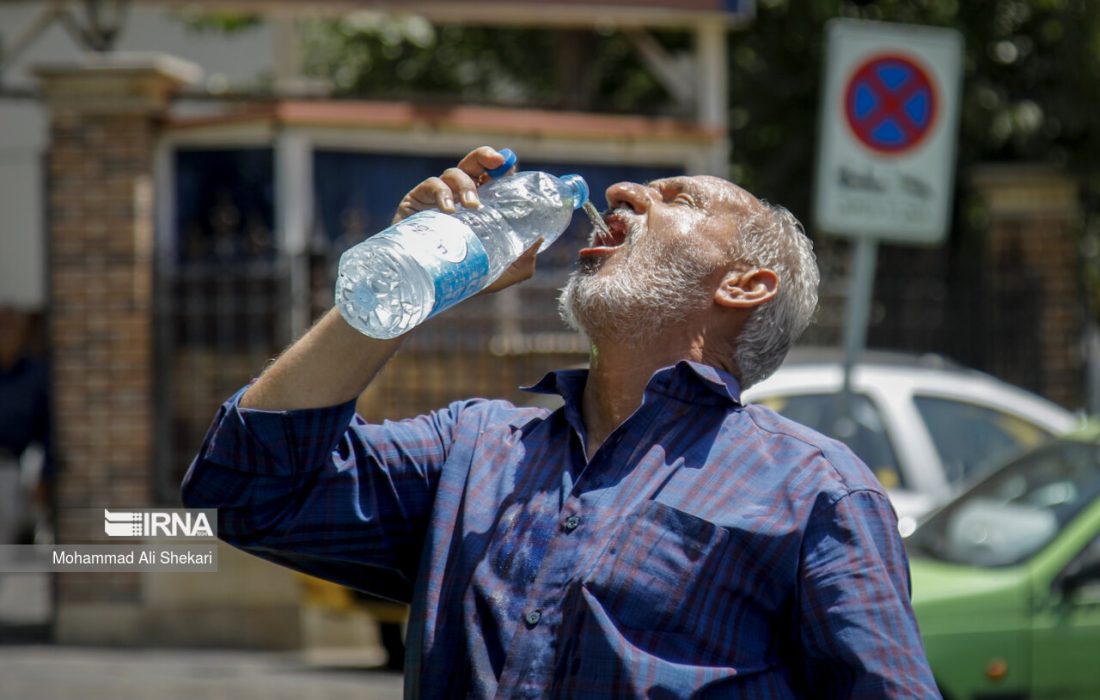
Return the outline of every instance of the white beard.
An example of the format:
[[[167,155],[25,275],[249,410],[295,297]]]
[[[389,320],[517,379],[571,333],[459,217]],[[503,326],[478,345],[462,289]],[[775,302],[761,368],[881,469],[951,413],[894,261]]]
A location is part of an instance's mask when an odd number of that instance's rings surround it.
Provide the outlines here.
[[[559,297],[559,313],[566,324],[595,341],[604,338],[641,345],[664,334],[683,321],[689,313],[707,308],[713,302],[713,294],[704,283],[717,267],[716,261],[709,259],[697,248],[675,249],[654,239],[633,215],[627,215],[628,238],[616,255],[624,258],[610,274],[596,274],[604,261],[581,265],[570,277]]]

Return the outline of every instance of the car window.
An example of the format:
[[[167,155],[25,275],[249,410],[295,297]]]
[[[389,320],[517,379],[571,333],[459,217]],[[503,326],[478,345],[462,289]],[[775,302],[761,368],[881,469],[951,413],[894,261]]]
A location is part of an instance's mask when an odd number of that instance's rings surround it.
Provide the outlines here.
[[[1074,574],[1083,576],[1083,580],[1079,589],[1077,598],[1089,601],[1100,601],[1100,535],[1097,535],[1083,550],[1076,555],[1055,580],[1052,585],[1056,588],[1060,586],[1065,577]]]
[[[872,400],[864,394],[853,394],[851,408],[853,421],[840,423],[837,419],[839,413],[838,398],[837,394],[807,394],[801,395],[764,397],[758,402],[795,421],[845,443],[873,472],[885,488],[904,488],[906,484],[898,466],[898,462],[879,410]]]
[[[914,402],[929,431],[944,468],[945,479],[954,486],[979,476],[1014,454],[1042,443],[1053,436],[1050,432],[1022,418],[1005,412],[952,399],[922,395],[915,395]]]
[[[914,552],[949,562],[991,567],[1017,564],[1031,556],[1052,540],[1070,520],[1100,495],[1100,444],[1061,440],[1036,449],[1010,463],[934,514],[909,538],[908,544]]]

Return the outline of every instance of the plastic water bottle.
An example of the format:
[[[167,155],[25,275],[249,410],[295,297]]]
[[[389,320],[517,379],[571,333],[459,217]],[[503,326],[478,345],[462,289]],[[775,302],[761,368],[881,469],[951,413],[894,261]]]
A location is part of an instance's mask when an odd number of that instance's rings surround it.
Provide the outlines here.
[[[346,321],[360,332],[375,338],[393,338],[406,332],[423,321],[485,288],[541,236],[545,238],[539,253],[559,237],[569,225],[573,212],[588,200],[589,188],[580,175],[565,175],[560,178],[543,172],[532,171],[503,176],[515,163],[515,154],[504,148],[505,163],[488,174],[495,178],[477,190],[481,206],[475,209],[459,208],[453,215],[434,210],[421,211],[389,227],[346,251],[341,257],[335,293],[335,304]]]

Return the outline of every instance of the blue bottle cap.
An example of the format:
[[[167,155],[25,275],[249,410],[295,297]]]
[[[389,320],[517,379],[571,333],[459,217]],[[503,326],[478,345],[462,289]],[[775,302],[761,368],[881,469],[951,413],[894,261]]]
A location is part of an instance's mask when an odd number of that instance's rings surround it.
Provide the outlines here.
[[[517,160],[516,154],[510,148],[501,148],[498,152],[505,157],[504,163],[500,166],[486,171],[489,176],[493,178],[497,178],[506,174],[515,164]]]
[[[560,177],[561,180],[573,189],[576,195],[574,202],[574,209],[578,209],[582,207],[586,201],[588,201],[590,195],[589,188],[583,177],[577,174],[567,174]]]

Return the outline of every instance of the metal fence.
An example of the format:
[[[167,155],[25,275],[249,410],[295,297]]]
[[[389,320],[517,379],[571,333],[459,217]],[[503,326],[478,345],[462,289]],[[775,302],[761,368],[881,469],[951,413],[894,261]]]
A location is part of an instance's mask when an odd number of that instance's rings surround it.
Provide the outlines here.
[[[295,318],[315,319],[331,307],[336,268],[341,252],[388,224],[395,204],[411,184],[439,172],[451,159],[319,150],[313,153],[313,222],[306,251],[295,257],[280,249],[275,231],[274,168],[271,148],[188,148],[174,154],[175,210],[168,250],[161,251],[157,280],[157,497],[164,502],[176,501],[180,482],[219,404],[252,378],[293,338]],[[408,417],[469,396],[492,396],[523,403],[547,403],[547,399],[519,392],[518,386],[535,383],[549,369],[582,363],[588,350],[584,338],[564,328],[557,315],[557,291],[564,283],[585,229],[578,216],[562,243],[540,258],[538,275],[523,286],[464,302],[410,334],[402,349],[360,402],[360,411],[369,419]],[[596,193],[620,179],[645,180],[681,172],[667,167],[630,167],[527,163],[526,168],[582,172]],[[305,279],[300,292],[290,281],[301,274]]]
[[[182,150],[177,154],[175,231],[172,254],[162,254],[158,278],[157,486],[162,501],[175,500],[180,478],[192,458],[218,405],[253,377],[293,338],[294,317],[315,319],[331,306],[336,264],[342,251],[388,224],[393,205],[410,184],[439,171],[445,159],[317,150],[313,162],[314,221],[306,250],[293,258],[277,244],[271,149]],[[1049,387],[1036,333],[1043,315],[1052,312],[1040,284],[1028,277],[1029,263],[1008,249],[993,260],[973,234],[930,249],[881,245],[868,336],[868,347],[940,354],[1042,393]],[[360,402],[360,411],[369,419],[406,417],[473,395],[507,398],[517,402],[544,401],[519,392],[517,386],[536,382],[549,369],[583,363],[587,351],[584,339],[564,328],[557,314],[557,291],[564,283],[584,229],[579,222],[540,261],[535,279],[503,293],[469,300],[418,329]],[[800,343],[806,345],[838,346],[843,322],[850,254],[847,241],[823,238],[815,241],[822,277],[818,316]],[[570,166],[532,163],[528,167],[581,171],[596,193],[619,179],[644,180],[672,173],[667,169]],[[305,284],[295,288],[289,280],[305,277]]]

